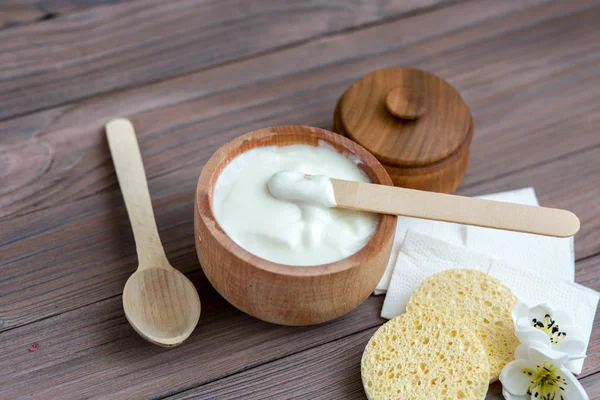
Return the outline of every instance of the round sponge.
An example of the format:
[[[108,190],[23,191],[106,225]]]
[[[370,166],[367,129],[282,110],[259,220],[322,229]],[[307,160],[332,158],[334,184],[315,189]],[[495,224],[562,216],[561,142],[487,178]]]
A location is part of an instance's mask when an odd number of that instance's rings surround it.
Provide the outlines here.
[[[421,400],[426,399],[453,400],[457,399],[470,400],[480,400],[485,397],[489,382],[489,367],[486,353],[482,345],[473,331],[461,324],[431,312],[402,314],[379,328],[368,343],[362,357],[361,367],[362,381],[368,400],[407,399]]]
[[[473,330],[486,350],[490,367],[490,378],[491,382],[497,381],[501,371],[506,364],[514,359],[514,355],[519,342],[514,333],[514,325],[511,315],[511,311],[517,303],[517,298],[512,291],[498,280],[483,272],[466,269],[452,269],[435,274],[423,282],[412,295],[407,308],[408,313],[418,311],[433,310],[438,314],[455,319]]]

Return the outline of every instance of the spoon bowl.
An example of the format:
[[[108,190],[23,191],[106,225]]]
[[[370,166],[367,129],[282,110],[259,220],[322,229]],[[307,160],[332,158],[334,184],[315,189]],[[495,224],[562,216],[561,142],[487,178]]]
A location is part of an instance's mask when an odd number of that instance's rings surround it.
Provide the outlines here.
[[[168,347],[175,346],[183,342],[192,332],[199,320],[200,314],[200,301],[196,289],[189,279],[174,268],[152,267],[148,268],[141,268],[131,275],[125,286],[123,294],[123,305],[127,319],[136,332],[150,342],[162,346]]]

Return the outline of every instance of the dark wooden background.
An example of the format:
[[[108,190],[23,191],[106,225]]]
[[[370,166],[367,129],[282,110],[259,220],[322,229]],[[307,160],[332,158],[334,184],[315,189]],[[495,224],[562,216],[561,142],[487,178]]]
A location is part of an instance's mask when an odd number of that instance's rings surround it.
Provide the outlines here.
[[[363,399],[359,365],[364,344],[383,321],[378,317],[383,297],[372,297],[347,316],[322,326],[295,328],[271,325],[242,314],[219,297],[204,278],[194,251],[192,209],[194,186],[204,162],[221,144],[245,132],[270,125],[301,124],[331,128],[334,105],[341,92],[357,77],[381,67],[412,66],[436,73],[458,87],[472,110],[476,124],[470,169],[458,193],[470,195],[534,186],[543,205],[570,209],[579,215],[583,227],[576,237],[577,281],[600,291],[600,9],[600,1],[488,0],[455,1],[353,0],[276,1],[214,0],[103,0],[0,0],[0,398],[51,398],[350,399]],[[202,320],[191,338],[180,347],[166,350],[147,343],[135,334],[122,314],[121,290],[137,264],[133,240],[103,131],[104,123],[116,116],[130,117],[137,127],[159,227],[170,261],[194,281],[202,299]],[[582,380],[592,399],[600,399],[600,320],[597,316]],[[500,388],[494,384],[488,399],[501,399]],[[36,352],[27,351],[34,342],[40,345]]]

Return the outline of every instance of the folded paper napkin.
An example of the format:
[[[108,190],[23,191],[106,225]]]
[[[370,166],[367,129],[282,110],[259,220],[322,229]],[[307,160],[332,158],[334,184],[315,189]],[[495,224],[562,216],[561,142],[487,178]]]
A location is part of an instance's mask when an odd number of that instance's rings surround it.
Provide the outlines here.
[[[408,229],[451,243],[465,246],[508,263],[520,269],[561,279],[574,280],[574,251],[573,238],[556,238],[537,235],[505,231],[406,217],[399,217],[391,256],[385,272],[374,293],[376,295],[385,293],[389,285],[399,251]],[[478,197],[492,200],[539,206],[534,188],[524,188],[518,190],[486,195]]]
[[[402,246],[406,233],[409,229],[425,234],[429,236],[438,238],[450,243],[457,244],[463,244],[467,241],[464,236],[466,232],[463,225],[406,217],[398,217],[397,226],[391,254],[389,261],[383,276],[377,286],[374,292],[375,295],[385,294],[388,288],[400,249]]]
[[[575,269],[574,238],[559,238],[470,226],[466,226],[466,247],[503,261],[511,265],[537,274],[565,280],[574,281]],[[533,188],[527,188],[515,191],[499,193],[494,195],[479,196],[485,199],[539,206],[535,192]]]
[[[447,269],[464,268],[479,270],[497,278],[512,290],[519,299],[530,307],[545,303],[558,310],[571,313],[574,323],[580,327],[586,339],[586,349],[591,333],[596,309],[600,294],[590,289],[569,281],[544,274],[537,274],[474,251],[463,246],[453,244],[409,230],[399,253],[381,314],[383,318],[391,319],[405,312],[410,297],[419,284],[432,275]],[[575,362],[577,374],[581,371],[583,359]]]

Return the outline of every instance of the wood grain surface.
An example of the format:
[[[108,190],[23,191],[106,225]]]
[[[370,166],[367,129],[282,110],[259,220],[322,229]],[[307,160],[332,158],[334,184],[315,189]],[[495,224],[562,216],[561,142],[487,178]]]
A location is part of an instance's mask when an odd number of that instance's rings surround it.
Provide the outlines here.
[[[362,351],[376,328],[372,328],[344,338],[258,367],[202,386],[198,388],[189,389],[167,398],[174,400],[192,399],[241,398],[249,400],[277,399],[288,398],[312,400],[347,399],[365,399],[361,381],[360,368]],[[588,393],[596,393],[600,388],[600,379],[590,377],[580,380]],[[501,384],[495,383],[490,386],[486,400],[500,400],[505,398],[501,395]]]
[[[4,0],[0,2],[0,29],[4,29],[28,23],[36,23],[58,18],[63,18],[74,12],[85,10],[93,7],[111,4],[124,1],[124,0],[41,0],[34,1],[13,0]]]
[[[426,0],[418,2],[392,1],[356,1],[349,7],[344,0],[318,0],[308,3],[300,1],[283,2],[272,0],[249,2],[242,0],[180,0],[167,2],[160,0],[136,0],[92,9],[26,26],[0,31],[0,118],[20,114],[120,88],[141,84],[229,62],[322,36],[355,28],[381,20],[397,18],[406,13],[436,5],[444,0]]]
[[[531,145],[530,151],[542,158],[560,154],[565,145],[577,149],[600,142],[592,123],[598,117],[589,111],[599,102],[592,90],[582,90],[578,83],[597,79],[597,41],[581,41],[580,37],[593,38],[594,15],[588,9],[596,3],[592,0],[561,2],[538,9],[527,10],[508,20],[492,17],[496,12],[503,16],[514,12],[518,2],[491,2],[465,3],[343,35],[354,44],[348,47],[341,37],[322,39],[293,48],[190,75],[103,96],[0,123],[0,133],[7,138],[3,148],[12,155],[4,158],[7,186],[0,187],[0,216],[26,212],[79,199],[101,191],[114,183],[102,133],[103,125],[116,115],[131,117],[136,125],[141,127],[141,149],[151,152],[144,155],[151,187],[156,176],[192,167],[198,175],[202,164],[219,145],[241,133],[269,125],[288,123],[302,124],[306,120],[319,127],[330,127],[334,103],[349,83],[372,69],[395,65],[400,61],[426,69],[434,70],[458,87],[474,113],[478,138],[489,133],[503,136],[495,145]],[[551,96],[545,96],[548,108],[532,102],[536,91],[551,91],[558,82],[562,101],[572,108],[585,112],[586,120],[580,122],[587,140],[567,142],[564,146],[558,139],[542,147],[535,145],[549,130],[554,137],[568,137],[567,122],[558,118],[553,110],[560,102]],[[505,148],[505,157],[511,156],[509,164],[488,155],[484,160],[495,168],[477,172],[481,179],[492,179],[495,173],[527,167],[532,162]],[[514,109],[524,109],[542,119],[556,122],[540,130],[536,124],[511,119],[499,120],[502,116],[515,114]],[[543,56],[549,61],[536,64],[536,71],[525,76],[519,65]],[[539,40],[554,50],[549,55],[542,45],[521,40],[523,36],[542,29]],[[565,56],[572,53],[575,39],[587,58],[564,61]],[[514,63],[498,68],[495,57],[514,57]],[[565,13],[575,13],[561,22],[567,27],[558,29],[555,19]],[[381,38],[400,34],[400,40],[385,42]],[[487,51],[487,41],[496,49],[495,54]],[[448,12],[462,17],[448,20]],[[475,21],[486,21],[464,30]],[[435,54],[444,48],[442,60]],[[494,114],[494,103],[502,112]],[[495,147],[482,147],[490,153]]]
[[[245,132],[271,125],[302,124],[331,129],[335,101],[351,82],[374,69],[407,65],[436,73],[458,89],[473,113],[475,129],[469,169],[458,194],[475,195],[533,185],[543,206],[571,209],[583,223],[576,237],[577,281],[600,291],[600,137],[598,133],[600,98],[600,3],[595,0],[547,1],[366,2],[282,2],[190,1],[87,2],[63,0],[35,3],[61,5],[55,17],[37,22],[35,16],[0,29],[0,129],[0,398],[168,398],[365,398],[360,385],[357,361],[370,334],[384,321],[378,317],[383,298],[373,296],[347,316],[320,326],[299,328],[271,325],[247,316],[229,305],[214,291],[202,273],[194,250],[193,207],[195,183],[205,162],[219,146]],[[161,239],[171,264],[192,279],[202,297],[202,321],[184,345],[166,351],[139,339],[124,317],[120,297],[126,279],[137,267],[133,237],[104,136],[103,125],[116,116],[130,117],[136,125]],[[600,320],[597,314],[582,380],[592,399],[600,398]],[[3,11],[26,3],[12,0],[0,3],[0,21],[10,20]],[[497,386],[487,398],[501,399]]]

